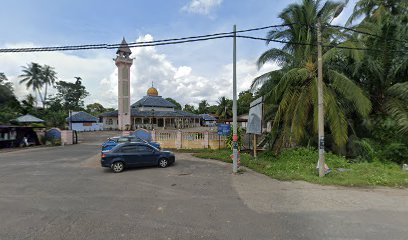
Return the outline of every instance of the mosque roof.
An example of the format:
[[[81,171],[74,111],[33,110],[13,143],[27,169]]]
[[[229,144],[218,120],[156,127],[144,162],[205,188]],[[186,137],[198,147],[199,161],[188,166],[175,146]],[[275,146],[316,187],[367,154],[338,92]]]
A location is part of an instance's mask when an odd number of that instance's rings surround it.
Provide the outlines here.
[[[131,105],[132,108],[141,107],[157,107],[172,108],[176,107],[174,104],[163,98],[161,97],[163,96],[151,96],[147,95],[149,96],[144,96],[143,98],[139,100],[135,103]]]

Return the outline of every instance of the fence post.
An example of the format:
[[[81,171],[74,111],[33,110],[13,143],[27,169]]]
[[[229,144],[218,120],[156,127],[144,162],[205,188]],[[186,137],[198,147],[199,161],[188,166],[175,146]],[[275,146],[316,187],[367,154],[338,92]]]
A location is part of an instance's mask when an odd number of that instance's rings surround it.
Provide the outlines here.
[[[177,149],[181,149],[182,147],[182,131],[180,130],[177,131],[176,142],[176,147]]]
[[[152,141],[156,141],[156,130],[153,129],[151,132],[152,137]]]
[[[204,132],[203,147],[204,148],[209,148],[209,133],[210,132],[206,131]]]

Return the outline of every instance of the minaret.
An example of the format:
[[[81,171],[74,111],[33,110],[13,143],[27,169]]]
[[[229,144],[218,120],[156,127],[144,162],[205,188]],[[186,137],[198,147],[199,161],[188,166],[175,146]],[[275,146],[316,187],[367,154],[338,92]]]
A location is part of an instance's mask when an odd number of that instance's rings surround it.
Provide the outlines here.
[[[130,130],[131,124],[130,98],[130,68],[134,60],[130,58],[131,51],[127,43],[123,37],[123,39],[119,48],[116,53],[117,55],[115,61],[115,63],[118,68],[118,130]]]

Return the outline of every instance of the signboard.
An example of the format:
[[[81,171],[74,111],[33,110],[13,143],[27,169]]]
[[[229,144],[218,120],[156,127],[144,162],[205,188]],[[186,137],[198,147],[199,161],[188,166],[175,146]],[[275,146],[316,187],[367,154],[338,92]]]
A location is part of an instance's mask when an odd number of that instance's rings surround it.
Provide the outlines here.
[[[222,135],[226,136],[230,135],[231,130],[231,126],[228,124],[217,124],[218,130],[218,135]]]
[[[247,129],[246,133],[258,134],[262,134],[262,126],[263,106],[263,99],[264,98],[260,97],[252,102],[251,101],[248,120]]]

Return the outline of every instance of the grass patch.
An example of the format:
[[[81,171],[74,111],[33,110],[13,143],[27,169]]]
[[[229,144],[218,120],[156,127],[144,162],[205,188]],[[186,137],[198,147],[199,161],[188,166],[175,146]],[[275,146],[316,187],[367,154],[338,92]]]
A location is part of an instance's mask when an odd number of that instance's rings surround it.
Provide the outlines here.
[[[333,170],[323,178],[319,177],[316,169],[316,165],[318,157],[318,153],[315,149],[301,148],[291,149],[283,151],[280,155],[275,156],[270,153],[263,153],[255,161],[253,157],[246,153],[241,154],[241,165],[249,168],[278,180],[301,180],[313,183],[328,185],[355,186],[377,186],[408,187],[408,173],[404,171],[395,163],[389,163],[375,162],[369,163],[365,162],[351,163],[345,158],[331,153],[326,154],[326,163]],[[231,163],[231,150],[200,150],[192,155],[202,158],[219,160]],[[340,172],[339,168],[347,169],[347,171]]]

